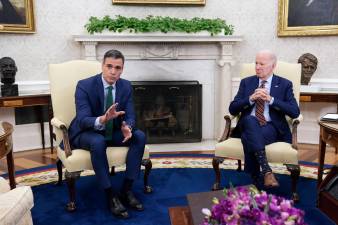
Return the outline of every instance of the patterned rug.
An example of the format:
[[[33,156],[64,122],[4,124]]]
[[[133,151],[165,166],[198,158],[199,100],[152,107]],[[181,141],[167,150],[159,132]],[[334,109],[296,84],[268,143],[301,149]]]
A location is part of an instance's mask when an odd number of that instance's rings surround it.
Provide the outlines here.
[[[212,157],[205,156],[201,157],[187,156],[171,156],[169,157],[153,157],[151,158],[153,166],[152,169],[167,168],[212,168],[212,162],[211,164]],[[33,171],[29,171],[20,173],[16,176],[16,180],[19,185],[25,185],[34,186],[48,183],[57,181],[57,172],[55,166],[47,166]],[[301,176],[309,178],[316,179],[317,177],[317,167],[314,165],[301,164]],[[237,167],[237,160],[226,159],[219,168],[227,169],[231,169],[235,170]],[[289,174],[284,165],[274,163],[270,164],[272,169],[275,173],[284,174]],[[91,170],[87,170],[83,172],[82,171],[81,176],[86,176],[95,174]],[[124,165],[116,168],[116,171],[122,171],[125,169]]]

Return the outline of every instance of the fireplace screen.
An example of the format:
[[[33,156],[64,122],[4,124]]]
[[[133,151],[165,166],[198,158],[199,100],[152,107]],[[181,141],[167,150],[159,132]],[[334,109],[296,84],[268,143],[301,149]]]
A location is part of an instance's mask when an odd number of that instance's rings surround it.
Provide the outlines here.
[[[147,139],[147,143],[162,143],[195,142],[201,141],[202,132],[201,125],[201,98],[202,86],[196,81],[140,81],[136,82],[132,82],[134,91],[134,99],[137,127],[145,132]]]

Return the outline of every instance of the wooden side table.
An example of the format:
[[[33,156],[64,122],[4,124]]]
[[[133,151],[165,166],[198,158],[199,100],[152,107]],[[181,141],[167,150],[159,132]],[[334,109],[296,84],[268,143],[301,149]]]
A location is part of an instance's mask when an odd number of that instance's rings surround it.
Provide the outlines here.
[[[197,225],[201,224],[205,215],[203,215],[202,210],[203,208],[207,208],[211,209],[212,205],[213,205],[212,200],[215,197],[220,198],[224,197],[223,189],[218,191],[203,192],[195,193],[191,193],[187,194],[188,206],[181,206],[173,207],[169,208],[169,214],[171,222],[171,225]]]
[[[192,220],[192,218],[190,210],[188,206],[178,206],[176,207],[170,207],[169,210],[169,214],[171,222],[171,225],[193,225]]]
[[[319,121],[320,128],[319,147],[319,157],[318,174],[317,187],[319,187],[322,182],[324,163],[326,148],[326,144],[328,144],[336,148],[337,150],[338,146],[338,123],[330,122]]]
[[[337,113],[338,111],[338,92],[330,92],[320,91],[318,92],[301,92],[300,95],[300,102],[319,102],[336,103],[337,105]]]
[[[50,94],[30,94],[24,95],[20,94],[22,95],[16,96],[0,97],[0,107],[11,108],[17,108],[31,106],[37,106],[38,108],[38,113],[40,121],[40,128],[41,132],[42,144],[43,149],[45,149],[44,127],[44,124],[42,116],[42,106],[44,105],[48,106],[48,116],[50,142],[51,150],[52,154],[53,152],[53,130],[50,121],[53,117],[53,113]]]
[[[12,137],[13,127],[10,123],[6,122],[2,122],[0,125],[0,158],[2,158],[6,156],[7,160],[8,170],[9,180],[11,189],[13,189],[16,187],[15,176],[15,169],[13,157],[13,146]]]

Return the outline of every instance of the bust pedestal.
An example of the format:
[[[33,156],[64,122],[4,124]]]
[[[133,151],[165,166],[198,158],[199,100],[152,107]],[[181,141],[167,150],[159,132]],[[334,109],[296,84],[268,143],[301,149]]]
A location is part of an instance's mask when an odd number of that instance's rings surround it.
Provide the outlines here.
[[[8,96],[18,96],[18,85],[16,84],[3,84],[5,85],[1,85],[1,96],[5,97]]]

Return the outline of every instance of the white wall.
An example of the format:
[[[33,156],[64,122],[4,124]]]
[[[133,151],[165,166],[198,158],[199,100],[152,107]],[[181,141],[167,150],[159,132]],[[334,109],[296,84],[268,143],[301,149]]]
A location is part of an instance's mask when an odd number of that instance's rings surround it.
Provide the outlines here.
[[[235,34],[244,35],[244,41],[234,49],[238,62],[252,62],[257,51],[261,49],[270,49],[277,52],[279,59],[290,62],[296,62],[299,56],[304,53],[309,52],[317,56],[319,60],[318,68],[313,78],[335,78],[338,70],[338,57],[335,53],[338,48],[338,41],[336,36],[310,37],[291,37],[277,38],[277,27],[278,1],[264,0],[207,0],[205,7],[161,6],[142,6],[112,5],[111,0],[74,0],[70,1],[62,0],[55,1],[41,0],[35,0],[35,10],[36,34],[0,34],[0,57],[9,56],[16,60],[18,68],[16,80],[21,82],[30,81],[48,81],[47,67],[48,63],[56,63],[80,58],[80,46],[72,40],[72,35],[85,33],[84,25],[90,16],[101,17],[105,15],[115,16],[119,14],[125,16],[143,17],[151,15],[171,16],[185,18],[191,18],[195,16],[214,18],[218,17],[224,19],[235,26]],[[39,147],[40,143],[38,126],[32,126],[37,136],[37,142],[29,145],[25,143],[16,143],[16,149],[21,149]],[[11,118],[11,110],[0,109],[0,120]],[[17,126],[16,130],[20,130],[22,126]],[[307,105],[301,109],[308,109]]]
[[[0,56],[10,56],[16,60],[19,69],[17,76],[17,81],[36,80],[47,80],[47,63],[55,63],[80,58],[80,48],[72,39],[72,35],[86,32],[84,26],[90,16],[101,17],[105,15],[113,16],[118,14],[126,16],[144,17],[150,15],[172,16],[186,18],[197,16],[214,18],[218,17],[224,19],[235,26],[235,32],[244,36],[245,41],[238,46],[239,62],[251,62],[257,50],[265,48],[271,49],[277,52],[280,59],[295,62],[302,53],[309,52],[319,57],[319,66],[314,78],[334,78],[338,67],[338,57],[335,53],[338,48],[338,42],[336,36],[314,37],[296,37],[277,38],[277,27],[278,1],[264,0],[207,0],[205,7],[161,6],[138,6],[112,5],[111,0],[74,0],[70,1],[64,0],[53,1],[41,0],[35,0],[35,18],[37,30],[35,34],[0,34]]]

